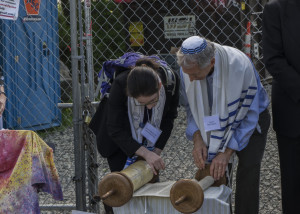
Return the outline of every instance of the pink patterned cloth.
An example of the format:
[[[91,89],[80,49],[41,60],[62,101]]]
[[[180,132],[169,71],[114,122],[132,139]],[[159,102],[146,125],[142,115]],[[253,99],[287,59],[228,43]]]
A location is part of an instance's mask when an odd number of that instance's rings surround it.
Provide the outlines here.
[[[22,130],[1,130],[0,133],[0,213],[40,213],[38,198],[38,192],[41,191],[49,193],[57,200],[63,200],[63,196],[61,187],[53,159],[53,151],[37,134],[32,131]]]

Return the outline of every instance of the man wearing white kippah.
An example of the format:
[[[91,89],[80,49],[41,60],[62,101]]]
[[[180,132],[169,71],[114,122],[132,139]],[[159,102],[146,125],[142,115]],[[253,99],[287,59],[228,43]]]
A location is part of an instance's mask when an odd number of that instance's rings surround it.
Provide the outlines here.
[[[206,163],[210,163],[210,174],[217,180],[224,176],[227,167],[231,157],[235,151],[239,159],[236,180],[235,213],[240,214],[255,214],[259,213],[259,191],[260,167],[266,143],[267,134],[270,123],[270,115],[268,110],[269,100],[265,90],[260,82],[260,78],[251,61],[244,53],[234,48],[217,44],[207,40],[198,36],[192,36],[185,40],[177,54],[177,62],[181,67],[180,72],[182,81],[182,103],[186,109],[188,123],[186,131],[187,138],[194,141],[194,147],[192,153],[196,166],[200,169],[204,169]]]

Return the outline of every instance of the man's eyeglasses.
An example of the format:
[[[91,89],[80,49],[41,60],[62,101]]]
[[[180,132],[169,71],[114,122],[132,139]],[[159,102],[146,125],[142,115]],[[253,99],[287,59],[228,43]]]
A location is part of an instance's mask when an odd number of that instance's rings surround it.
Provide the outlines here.
[[[153,99],[146,103],[142,103],[138,102],[135,98],[134,100],[134,104],[137,106],[145,106],[157,103],[159,100],[159,94],[157,91],[157,97]]]

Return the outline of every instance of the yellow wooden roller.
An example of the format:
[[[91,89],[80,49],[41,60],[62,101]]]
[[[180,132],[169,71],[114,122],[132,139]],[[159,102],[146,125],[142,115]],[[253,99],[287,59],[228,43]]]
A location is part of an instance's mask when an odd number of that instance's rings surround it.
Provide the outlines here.
[[[128,167],[120,172],[113,172],[104,176],[102,180],[98,183],[98,190],[100,197],[106,205],[113,207],[119,207],[123,205],[129,201],[132,197],[133,193],[138,189],[147,183],[152,179],[154,175],[150,166],[143,159],[132,164]]]

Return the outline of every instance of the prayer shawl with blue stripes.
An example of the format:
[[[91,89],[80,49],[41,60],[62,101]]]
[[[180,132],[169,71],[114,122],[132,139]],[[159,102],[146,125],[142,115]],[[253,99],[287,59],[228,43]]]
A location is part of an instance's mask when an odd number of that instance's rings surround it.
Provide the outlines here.
[[[208,148],[208,157],[207,162],[211,162],[218,152],[224,152],[225,149],[233,134],[247,114],[249,108],[257,91],[257,80],[256,80],[254,68],[249,58],[242,52],[234,48],[220,45],[214,43],[216,48],[214,76],[213,83],[213,102],[211,111],[211,115],[219,114],[220,125],[221,129],[208,132],[205,132],[204,125],[204,116],[210,116],[210,109],[208,99],[206,79],[191,82],[187,74],[183,73],[186,92],[190,108],[194,119],[201,133],[202,137]]]

